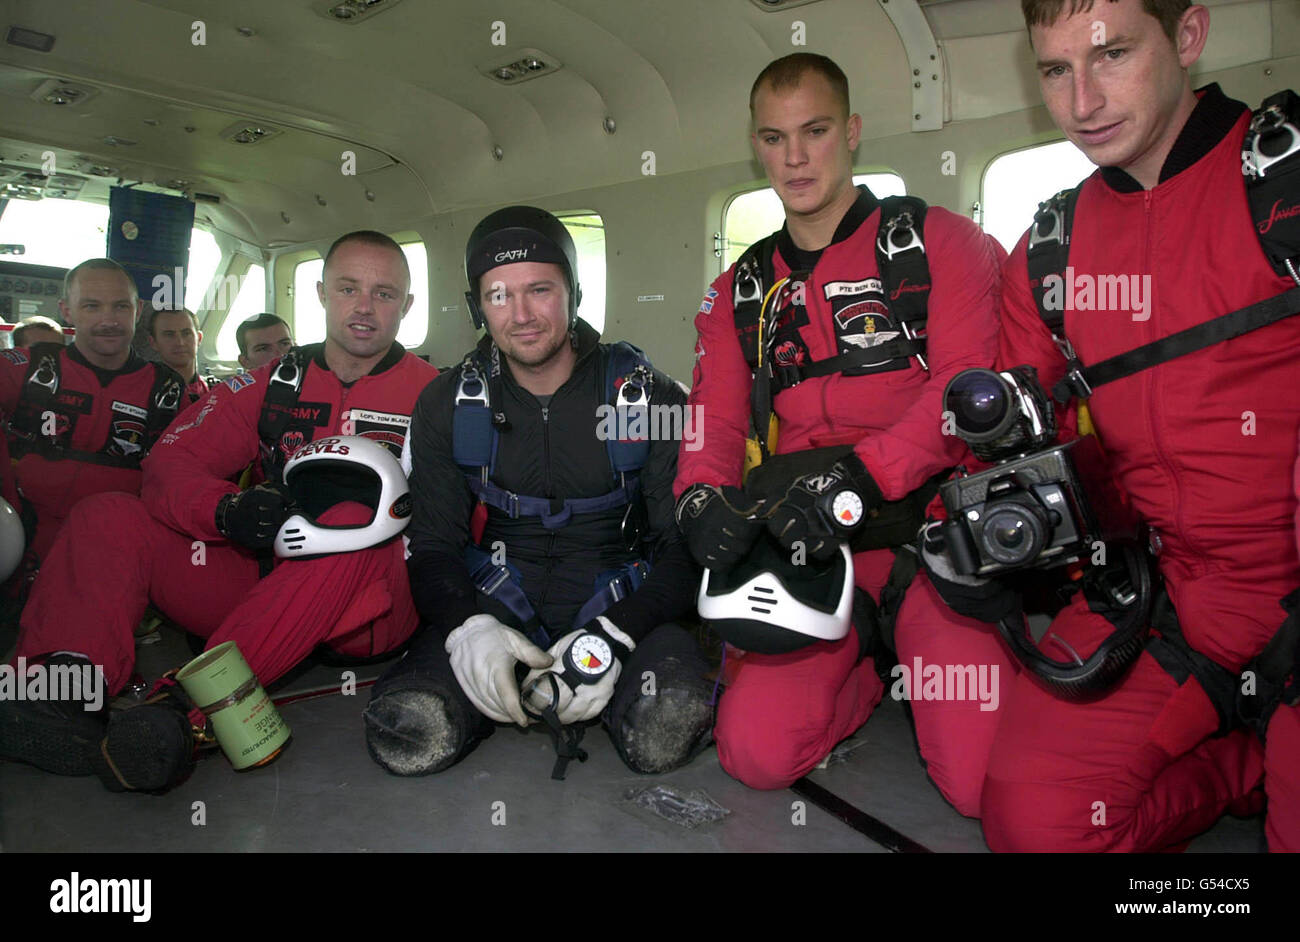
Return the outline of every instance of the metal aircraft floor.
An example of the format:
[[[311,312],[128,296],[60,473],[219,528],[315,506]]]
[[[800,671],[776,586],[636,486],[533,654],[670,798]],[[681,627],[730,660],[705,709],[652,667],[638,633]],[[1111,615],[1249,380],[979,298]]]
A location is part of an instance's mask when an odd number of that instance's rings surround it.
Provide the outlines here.
[[[189,781],[165,796],[111,794],[93,778],[63,778],[13,763],[0,763],[0,849],[11,852],[186,851],[813,851],[886,852],[883,846],[791,791],[755,792],[725,775],[712,748],[685,768],[663,776],[639,776],[626,770],[602,729],[590,728],[584,742],[590,761],[571,765],[566,782],[549,779],[554,753],[546,734],[503,727],[456,767],[432,777],[400,778],[385,773],[365,752],[361,714],[370,692],[363,686],[353,696],[331,695],[292,702],[280,707],[294,734],[292,745],[271,767],[238,774],[218,755],[202,761]],[[928,849],[938,852],[986,852],[978,822],[958,815],[926,778],[902,704],[886,698],[866,726],[838,749],[829,766],[808,779]],[[731,813],[693,830],[659,817],[624,798],[629,790],[662,783],[679,791],[702,790]],[[1243,820],[1227,818],[1191,844],[1191,851],[1252,852],[1263,849],[1262,817]],[[158,643],[139,646],[139,667],[149,677],[190,657],[182,636],[164,627]],[[316,665],[272,689],[276,696],[340,685],[340,668]],[[384,665],[356,669],[359,684],[379,675]]]

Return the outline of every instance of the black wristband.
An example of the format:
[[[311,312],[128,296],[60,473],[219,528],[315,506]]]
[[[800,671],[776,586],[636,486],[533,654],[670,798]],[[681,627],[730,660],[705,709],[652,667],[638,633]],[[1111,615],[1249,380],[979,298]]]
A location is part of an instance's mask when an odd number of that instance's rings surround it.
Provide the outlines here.
[[[625,663],[627,658],[631,653],[631,649],[621,642],[617,640],[605,630],[599,619],[594,619],[579,629],[584,632],[595,634],[604,639],[609,644],[614,655],[620,663]]]
[[[222,536],[229,537],[229,535],[226,524],[226,519],[229,508],[233,503],[237,496],[236,494],[226,493],[220,498],[216,506],[214,514],[214,523],[217,530]]]

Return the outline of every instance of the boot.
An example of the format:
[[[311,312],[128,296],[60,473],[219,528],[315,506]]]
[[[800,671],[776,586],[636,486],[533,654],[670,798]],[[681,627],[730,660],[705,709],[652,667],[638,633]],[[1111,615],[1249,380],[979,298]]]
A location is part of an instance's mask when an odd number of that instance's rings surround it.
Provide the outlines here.
[[[372,689],[371,698],[364,714],[368,752],[374,760],[392,774],[407,776],[425,775],[442,771],[461,759],[495,730],[493,724],[470,704],[456,681],[440,636],[427,630],[413,642],[405,656],[381,676]]]
[[[82,698],[59,700],[0,700],[0,758],[27,763],[55,774],[79,776],[93,774],[92,758],[105,731],[107,710],[86,710],[88,699],[82,690]],[[57,667],[76,670],[84,677],[84,669],[92,666],[88,659],[78,655],[59,654],[33,661],[47,669]]]
[[[194,769],[196,752],[210,750],[216,743],[204,718],[170,673],[159,681],[153,694],[138,706],[113,713],[108,722],[106,733],[94,758],[94,770],[109,791],[138,791],[161,794],[187,778]]]

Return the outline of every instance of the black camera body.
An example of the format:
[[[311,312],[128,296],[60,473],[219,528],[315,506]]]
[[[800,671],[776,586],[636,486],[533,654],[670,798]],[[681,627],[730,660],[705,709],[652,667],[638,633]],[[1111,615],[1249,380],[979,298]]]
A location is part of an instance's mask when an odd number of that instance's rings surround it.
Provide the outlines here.
[[[957,573],[986,577],[1014,570],[1062,566],[1094,553],[1095,543],[1137,539],[1138,522],[1109,480],[1099,442],[1091,434],[1062,445],[1052,445],[1056,431],[1050,403],[1030,366],[998,374],[990,370],[966,370],[954,377],[945,393],[945,407],[954,415],[957,431],[983,459],[998,462],[995,467],[975,474],[962,474],[940,485],[940,495],[949,516],[943,530],[948,555]]]
[[[1094,543],[1137,539],[1137,524],[1111,490],[1102,484],[1103,459],[1096,437],[1086,436],[1066,444],[1007,461],[991,469],[950,480],[939,487],[949,518],[943,527],[946,547],[956,573],[985,577],[1023,568],[1046,568],[1067,564],[1094,553]],[[1097,500],[1094,495],[1115,498]]]

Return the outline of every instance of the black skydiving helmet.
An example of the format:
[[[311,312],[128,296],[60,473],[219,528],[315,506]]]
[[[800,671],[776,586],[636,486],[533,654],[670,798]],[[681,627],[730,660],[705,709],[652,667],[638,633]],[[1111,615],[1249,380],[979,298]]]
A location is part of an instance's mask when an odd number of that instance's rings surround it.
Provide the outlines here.
[[[568,289],[568,321],[570,330],[574,327],[582,292],[577,281],[578,266],[576,249],[570,234],[556,217],[541,209],[525,206],[513,206],[491,213],[475,227],[467,243],[465,259],[466,277],[470,290],[465,294],[475,329],[483,329],[486,324],[479,301],[479,282],[484,273],[501,265],[524,261],[558,264],[564,272]]]

